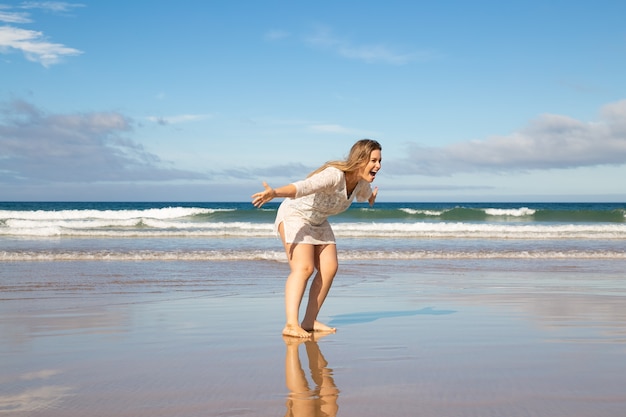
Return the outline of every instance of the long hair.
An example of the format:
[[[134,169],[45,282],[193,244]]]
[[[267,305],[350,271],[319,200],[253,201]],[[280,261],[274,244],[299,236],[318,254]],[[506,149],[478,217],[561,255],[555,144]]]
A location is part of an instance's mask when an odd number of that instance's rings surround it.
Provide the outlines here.
[[[353,171],[361,167],[364,163],[368,161],[373,151],[376,150],[382,151],[382,147],[377,141],[370,139],[361,139],[353,145],[346,160],[340,161],[329,161],[308,175],[309,177],[331,166],[343,171],[344,173]]]

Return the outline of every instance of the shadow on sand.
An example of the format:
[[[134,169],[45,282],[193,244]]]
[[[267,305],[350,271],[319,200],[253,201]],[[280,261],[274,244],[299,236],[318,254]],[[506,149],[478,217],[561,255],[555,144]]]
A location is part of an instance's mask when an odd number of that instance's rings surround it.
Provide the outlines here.
[[[331,320],[328,324],[330,326],[343,326],[353,324],[369,323],[380,319],[411,316],[418,315],[446,315],[456,313],[454,310],[436,310],[430,306],[422,309],[416,310],[390,311],[383,311],[365,312],[342,314],[333,316]]]

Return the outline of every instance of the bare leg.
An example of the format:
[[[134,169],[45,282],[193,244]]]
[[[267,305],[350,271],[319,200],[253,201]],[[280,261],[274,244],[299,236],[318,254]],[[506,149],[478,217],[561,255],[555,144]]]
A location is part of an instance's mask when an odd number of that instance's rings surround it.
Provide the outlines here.
[[[310,337],[310,333],[303,329],[299,323],[299,311],[301,302],[306,288],[307,282],[314,270],[314,259],[315,249],[313,245],[305,244],[293,244],[284,243],[290,266],[290,272],[285,285],[285,302],[286,324],[283,330],[283,335],[295,337],[306,338]],[[279,227],[279,232],[284,242],[284,233],[282,223]]]
[[[330,289],[338,268],[336,245],[332,244],[315,246],[315,264],[317,271],[310,288],[307,309],[302,324],[302,328],[308,331],[318,331],[335,332],[335,329],[317,321],[317,317],[326,298]]]

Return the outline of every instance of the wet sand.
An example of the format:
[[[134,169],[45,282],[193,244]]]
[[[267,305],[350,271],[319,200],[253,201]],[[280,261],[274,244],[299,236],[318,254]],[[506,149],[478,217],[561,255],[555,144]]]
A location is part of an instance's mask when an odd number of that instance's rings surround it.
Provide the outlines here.
[[[620,416],[626,415],[626,288],[622,265],[590,262],[575,265],[556,262],[423,262],[396,264],[344,263],[320,319],[338,328],[338,332],[304,342],[282,338],[284,265],[273,263],[226,263],[128,262],[110,263],[100,262],[5,263],[1,265],[0,340],[0,415],[61,417],[86,416],[360,416]]]

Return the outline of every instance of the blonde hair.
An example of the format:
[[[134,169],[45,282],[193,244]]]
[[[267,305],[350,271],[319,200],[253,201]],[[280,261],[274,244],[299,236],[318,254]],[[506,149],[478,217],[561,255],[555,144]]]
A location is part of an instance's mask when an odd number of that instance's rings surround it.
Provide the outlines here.
[[[364,163],[368,161],[373,151],[376,150],[382,151],[382,147],[377,141],[370,139],[361,139],[354,144],[351,148],[347,159],[342,161],[329,161],[314,171],[309,174],[309,177],[323,170],[328,167],[334,167],[344,172],[344,173],[353,171],[361,167]]]

